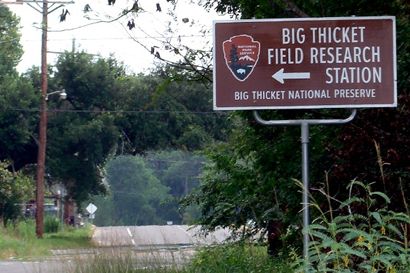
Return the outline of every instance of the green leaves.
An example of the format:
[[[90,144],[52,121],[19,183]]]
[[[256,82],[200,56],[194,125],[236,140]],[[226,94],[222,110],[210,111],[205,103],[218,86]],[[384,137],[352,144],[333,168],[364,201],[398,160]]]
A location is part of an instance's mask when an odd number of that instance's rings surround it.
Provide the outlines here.
[[[13,173],[8,170],[9,162],[0,161],[0,222],[7,226],[7,222],[11,220],[16,220],[21,214],[21,209],[20,205],[25,200],[31,196],[32,192],[33,181],[28,177],[20,173]]]
[[[354,191],[357,186],[366,192],[365,198],[352,198],[356,207],[364,207],[368,208],[360,213],[340,215],[333,219],[327,219],[326,214],[322,213],[320,218],[315,219],[309,227],[309,233],[311,237],[309,248],[310,271],[319,272],[407,272],[410,261],[410,251],[407,246],[406,227],[410,219],[409,215],[388,210],[386,206],[390,204],[390,200],[384,193],[372,191],[370,186],[354,180],[348,187]],[[376,196],[381,197],[385,202],[375,210],[372,202],[368,202]],[[352,199],[341,203],[339,210],[345,208],[347,204],[353,204]],[[299,262],[300,267],[296,270],[302,270],[302,261]]]
[[[19,19],[13,14],[11,12],[7,6],[2,4],[0,7],[0,41],[1,45],[0,50],[0,85],[3,80],[6,77],[13,74],[16,75],[16,67],[19,62],[21,57],[23,53],[22,46],[20,43],[20,35],[18,26],[19,24]]]
[[[104,59],[97,59],[84,52],[68,52],[59,56],[52,82],[59,86],[63,86],[68,94],[67,100],[59,104],[50,104],[49,110],[57,112],[49,115],[49,127],[48,163],[52,176],[62,179],[66,182],[69,192],[77,201],[81,201],[93,194],[104,193],[106,189],[101,182],[101,170],[108,157],[119,154],[142,154],[149,150],[176,148],[190,151],[200,149],[215,139],[223,139],[225,134],[214,128],[227,128],[224,116],[211,113],[211,92],[203,84],[184,81],[175,81],[173,77],[158,71],[149,75],[137,75],[127,74],[123,65],[112,58]]]
[[[135,225],[162,224],[166,222],[159,217],[158,209],[159,209],[161,202],[165,201],[168,196],[169,188],[161,184],[159,180],[154,175],[151,169],[148,168],[142,158],[137,156],[120,156],[110,161],[107,165],[107,179],[110,186],[110,193],[112,196],[112,212],[113,224],[122,225]]]
[[[25,77],[21,77],[17,74],[16,67],[23,53],[20,42],[19,21],[17,17],[13,15],[6,5],[1,4],[0,7],[0,110],[0,160],[7,159],[17,169],[21,168],[35,156],[32,152],[33,132],[36,127],[37,114],[26,110],[34,106],[38,106],[37,102],[39,97],[30,83]]]
[[[189,152],[173,151],[152,152],[142,156],[119,156],[112,159],[106,164],[106,182],[110,190],[105,197],[99,196],[90,200],[105,211],[102,215],[98,213],[95,221],[96,225],[125,225],[158,224],[162,225],[171,220],[175,224],[191,224],[198,214],[196,207],[187,207],[183,209],[179,206],[179,201],[197,186],[204,159]]]

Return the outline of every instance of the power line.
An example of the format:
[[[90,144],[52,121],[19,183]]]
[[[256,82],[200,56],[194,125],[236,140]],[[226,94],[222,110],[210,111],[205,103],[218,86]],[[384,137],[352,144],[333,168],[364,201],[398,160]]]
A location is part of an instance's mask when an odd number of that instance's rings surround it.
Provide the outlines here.
[[[159,40],[159,42],[166,42],[171,39],[197,38],[202,37],[202,38],[211,37],[211,35],[203,35],[197,34],[199,35],[189,35],[167,36],[144,36],[112,37],[90,38],[74,38],[78,41],[98,42],[101,41],[130,40],[128,41],[150,40]],[[8,40],[0,40],[0,44],[3,44],[19,42],[41,42],[41,39],[23,39],[16,38]],[[59,41],[63,42],[72,40],[72,38],[57,38],[53,39],[48,39],[48,42],[59,42]]]
[[[120,113],[143,114],[167,114],[171,113],[180,114],[189,114],[210,115],[225,115],[228,113],[221,111],[180,111],[158,110],[98,110],[76,109],[47,109],[47,112],[54,113]],[[40,108],[11,108],[7,109],[1,110],[2,113],[8,110],[12,111],[21,112],[40,112]]]
[[[188,38],[207,37],[211,37],[210,33],[209,35],[194,34],[193,35],[189,35],[167,36],[147,36],[149,35],[144,36],[122,37],[110,37],[88,38],[75,38],[76,40],[83,41],[94,41],[94,40],[98,41],[103,40],[101,41],[112,40],[131,40],[158,39],[163,39],[184,38]],[[49,43],[51,41],[69,41],[73,39],[71,38],[56,38],[54,39],[48,39]],[[40,40],[34,39],[23,39],[20,41],[29,42],[35,42]],[[6,42],[10,42],[8,41],[0,41],[0,43]]]

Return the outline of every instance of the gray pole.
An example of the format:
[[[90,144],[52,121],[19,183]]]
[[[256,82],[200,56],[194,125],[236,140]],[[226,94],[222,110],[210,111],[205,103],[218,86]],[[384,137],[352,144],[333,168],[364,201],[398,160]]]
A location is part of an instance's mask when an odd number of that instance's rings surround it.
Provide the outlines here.
[[[308,255],[309,251],[309,234],[307,228],[310,222],[309,217],[309,126],[308,122],[302,122],[301,125],[302,163],[302,169],[303,191],[303,196],[302,200],[303,210],[303,224],[304,228],[303,233],[303,254],[306,262],[308,263],[309,257]]]
[[[285,120],[265,120],[261,118],[257,111],[253,111],[255,119],[259,124],[271,126],[286,125],[300,125],[301,127],[302,158],[302,169],[303,191],[302,203],[303,207],[303,255],[305,260],[306,266],[306,272],[308,272],[309,258],[308,254],[309,252],[309,236],[308,227],[310,222],[309,215],[309,156],[308,152],[309,140],[309,124],[316,125],[345,124],[353,120],[356,115],[356,109],[352,109],[350,116],[344,119],[317,119]]]

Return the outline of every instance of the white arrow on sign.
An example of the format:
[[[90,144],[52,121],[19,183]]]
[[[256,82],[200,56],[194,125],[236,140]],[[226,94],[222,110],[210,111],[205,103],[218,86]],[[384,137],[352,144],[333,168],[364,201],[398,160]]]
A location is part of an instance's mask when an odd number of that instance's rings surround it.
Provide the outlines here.
[[[276,72],[276,73],[272,75],[272,79],[273,78],[282,84],[283,84],[285,79],[310,79],[310,72],[291,72],[285,73],[283,68],[282,68]]]

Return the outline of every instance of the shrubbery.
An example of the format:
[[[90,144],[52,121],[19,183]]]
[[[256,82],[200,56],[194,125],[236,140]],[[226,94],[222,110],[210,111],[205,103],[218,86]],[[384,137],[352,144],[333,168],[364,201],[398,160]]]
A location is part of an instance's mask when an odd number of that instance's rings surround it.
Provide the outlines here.
[[[224,272],[241,273],[273,273],[271,272],[279,273],[284,272],[288,273],[291,269],[287,263],[287,260],[282,260],[278,258],[274,259],[266,254],[266,247],[260,247],[247,244],[236,244],[234,245],[228,245],[206,248],[199,252],[189,267],[187,272],[202,273],[220,273]]]
[[[310,225],[309,230],[312,239],[309,246],[309,272],[342,272],[346,273],[365,272],[409,273],[410,263],[409,235],[410,216],[404,213],[391,211],[387,207],[391,200],[385,193],[371,190],[371,185],[366,185],[357,181],[353,181],[348,188],[350,195],[348,200],[339,202],[338,208],[327,212],[322,211],[318,203],[311,204],[320,211],[320,216]],[[306,266],[305,261],[299,259],[296,272],[306,272]]]
[[[23,201],[32,191],[30,178],[20,173],[14,173],[8,170],[8,162],[0,162],[0,223],[2,223],[6,226],[9,221],[13,221],[17,219],[22,213],[21,206],[20,206]]]

